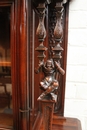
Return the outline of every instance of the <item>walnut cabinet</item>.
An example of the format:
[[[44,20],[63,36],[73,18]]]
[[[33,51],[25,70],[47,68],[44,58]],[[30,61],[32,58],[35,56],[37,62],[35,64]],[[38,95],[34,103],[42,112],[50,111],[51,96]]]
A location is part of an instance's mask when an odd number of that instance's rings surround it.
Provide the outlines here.
[[[39,130],[39,123],[41,120],[41,105],[37,100],[38,96],[40,95],[41,91],[39,88],[39,82],[43,75],[41,74],[37,75],[34,73],[34,69],[38,64],[37,51],[36,53],[35,49],[38,45],[38,40],[36,34],[36,30],[39,22],[38,15],[36,8],[38,4],[38,0],[34,1],[35,0],[0,0],[0,92],[1,90],[0,97],[0,130],[5,130],[3,129],[10,130],[34,130],[36,126],[37,126]],[[52,29],[54,29],[55,23],[55,1],[51,1],[53,2],[47,6],[46,11],[45,21],[44,22],[47,33],[46,40],[45,38],[44,44],[49,48],[52,38]],[[63,47],[64,51],[62,52],[62,56],[61,65],[66,72],[66,66],[67,48],[68,26],[68,8],[69,2],[67,2],[64,6],[64,10],[62,23],[63,31],[63,40],[61,46]],[[58,99],[56,105],[55,103],[54,116],[58,115],[63,116],[64,110],[65,85],[66,73],[64,77],[60,77],[60,86],[58,92]],[[49,54],[46,51],[46,53],[47,58]]]

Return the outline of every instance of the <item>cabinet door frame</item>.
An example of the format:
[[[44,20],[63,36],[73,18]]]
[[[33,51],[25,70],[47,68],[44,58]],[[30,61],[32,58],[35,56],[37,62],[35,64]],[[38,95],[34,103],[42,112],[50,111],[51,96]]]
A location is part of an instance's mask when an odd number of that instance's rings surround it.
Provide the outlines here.
[[[11,39],[10,38],[11,46],[11,58],[12,66],[11,70],[12,80],[12,91],[13,109],[13,128],[16,130],[22,129],[25,130],[29,129],[29,110],[30,112],[29,105],[29,98],[28,81],[29,83],[27,76],[28,78],[27,65],[28,67],[27,63],[28,59],[27,57],[28,47],[27,49],[28,44],[28,40],[27,35],[28,31],[27,27],[28,23],[28,10],[27,12],[28,6],[28,0],[0,0],[0,7],[4,6],[5,7],[10,7],[11,11],[11,24],[10,22],[11,31],[10,35]],[[2,129],[13,129],[8,127],[10,126],[2,126]]]
[[[10,24],[10,40],[11,48],[12,50],[12,42],[14,45],[14,40],[15,42],[14,37],[14,28],[13,30],[14,24],[14,2],[15,1],[11,0],[6,1],[8,0],[4,0],[0,1],[0,7],[9,7],[10,9],[10,19],[11,17]],[[2,126],[4,125],[0,124],[0,128],[5,129],[7,128],[12,129],[12,127],[5,125],[7,126]],[[14,86],[12,82],[12,91],[13,91],[12,94],[12,99],[15,97],[13,95],[15,95],[15,93],[13,90],[13,85]],[[11,67],[13,63],[12,62],[12,55],[11,58]],[[11,70],[11,75],[14,75],[13,74],[13,73]],[[4,29],[4,28],[3,27],[3,29]],[[12,52],[13,51],[11,51],[11,52]],[[12,76],[12,77],[13,77],[14,76]],[[13,79],[12,80],[13,82]],[[15,108],[14,107],[14,109],[15,109]],[[14,114],[13,115],[14,117]],[[13,93],[14,93],[14,94],[13,94]]]

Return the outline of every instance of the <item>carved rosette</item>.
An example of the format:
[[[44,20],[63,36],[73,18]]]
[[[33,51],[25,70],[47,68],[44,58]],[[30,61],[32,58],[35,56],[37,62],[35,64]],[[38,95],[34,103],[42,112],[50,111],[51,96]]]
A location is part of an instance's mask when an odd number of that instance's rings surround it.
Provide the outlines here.
[[[45,57],[44,51],[48,50],[47,49],[43,44],[44,40],[46,36],[46,30],[44,24],[45,12],[46,8],[45,7],[45,3],[40,3],[37,8],[38,12],[39,19],[39,23],[36,31],[37,38],[38,36],[39,45],[35,50],[39,52],[39,53],[38,57],[40,61],[43,61],[46,56]]]

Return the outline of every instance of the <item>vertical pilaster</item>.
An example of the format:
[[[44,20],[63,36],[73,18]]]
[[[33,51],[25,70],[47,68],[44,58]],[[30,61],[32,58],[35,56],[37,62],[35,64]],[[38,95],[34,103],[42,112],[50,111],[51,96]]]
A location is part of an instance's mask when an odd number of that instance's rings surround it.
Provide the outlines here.
[[[55,102],[51,100],[50,101],[48,100],[43,100],[41,101],[42,105],[42,109],[43,119],[43,130],[52,130],[52,123],[53,119],[52,121],[53,116],[54,106]]]
[[[20,3],[20,29],[19,27],[20,31],[19,47],[19,61],[20,59],[19,66],[19,77],[20,75],[19,80],[19,94],[20,92],[19,96],[20,102],[19,108],[20,106],[19,111],[19,119],[20,129],[23,130],[28,130],[29,128],[29,98],[28,91],[29,93],[28,88],[29,90],[28,86],[29,87],[27,84],[27,48],[28,44],[27,37],[27,25],[28,27],[27,22],[27,0],[20,0],[19,5]]]

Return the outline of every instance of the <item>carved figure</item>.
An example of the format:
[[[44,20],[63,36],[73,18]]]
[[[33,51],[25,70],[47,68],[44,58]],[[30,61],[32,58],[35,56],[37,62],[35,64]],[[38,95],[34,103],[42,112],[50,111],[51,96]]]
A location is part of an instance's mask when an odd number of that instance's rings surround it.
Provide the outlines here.
[[[53,101],[54,99],[55,101],[55,96],[56,96],[54,92],[57,88],[58,89],[59,84],[57,79],[56,78],[56,72],[58,72],[62,74],[63,76],[65,72],[64,71],[60,66],[60,64],[58,62],[54,61],[51,59],[50,59],[45,62],[47,63],[41,62],[40,61],[38,68],[36,69],[35,70],[36,73],[39,73],[42,68],[42,72],[44,73],[44,78],[40,83],[40,88],[44,90],[44,92],[39,96],[38,100],[40,100],[47,96],[49,93],[50,95]]]

